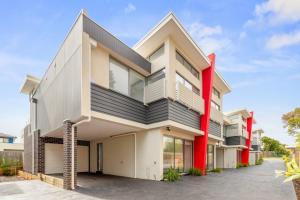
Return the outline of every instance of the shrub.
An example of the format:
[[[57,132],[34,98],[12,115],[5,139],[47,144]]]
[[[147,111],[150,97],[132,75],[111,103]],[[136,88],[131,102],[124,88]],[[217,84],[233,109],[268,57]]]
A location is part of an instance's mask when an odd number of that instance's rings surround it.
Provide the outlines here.
[[[188,172],[189,175],[196,176],[201,176],[202,175],[202,171],[200,169],[194,168],[190,168]]]
[[[211,170],[208,172],[221,173],[222,170],[220,168],[216,168]]]
[[[236,168],[247,167],[248,167],[248,164],[240,163],[238,163],[236,167]]]
[[[180,179],[180,175],[178,171],[179,170],[172,169],[174,168],[169,168],[165,174],[164,175],[164,180],[166,180],[170,182],[174,182]]]
[[[255,165],[261,165],[263,162],[264,161],[263,158],[259,158],[256,162]]]

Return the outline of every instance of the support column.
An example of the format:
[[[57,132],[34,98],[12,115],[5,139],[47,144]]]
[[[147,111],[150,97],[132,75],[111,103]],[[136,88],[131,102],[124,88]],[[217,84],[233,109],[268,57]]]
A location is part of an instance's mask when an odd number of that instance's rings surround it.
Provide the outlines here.
[[[67,190],[75,189],[75,188],[77,184],[77,131],[76,127],[72,133],[72,125],[73,123],[69,120],[65,120],[63,124],[63,129],[64,133],[63,140],[64,158],[63,177],[64,183],[63,185],[64,189],[69,189]]]
[[[248,139],[246,139],[246,146],[247,148],[242,151],[242,163],[245,164],[249,165],[249,156],[250,150],[251,138],[252,132],[253,116],[253,112],[250,112],[251,116],[248,118],[247,119],[247,125]]]
[[[45,145],[44,138],[40,137],[40,133],[39,135],[38,142],[38,173],[40,173],[44,174],[45,172]]]
[[[202,72],[202,96],[204,100],[204,113],[200,118],[200,130],[204,131],[204,136],[197,136],[195,137],[194,146],[194,167],[199,169],[201,170],[203,175],[205,174],[206,166],[207,149],[208,133],[210,116],[211,100],[212,91],[214,74],[215,70],[215,54],[211,54],[208,56],[210,60],[210,66],[204,70]]]
[[[34,160],[34,169],[33,173],[35,174],[40,173],[44,173],[45,165],[44,146],[44,142],[42,137],[40,137],[40,130],[35,130],[33,134],[34,140],[34,148],[33,152]]]

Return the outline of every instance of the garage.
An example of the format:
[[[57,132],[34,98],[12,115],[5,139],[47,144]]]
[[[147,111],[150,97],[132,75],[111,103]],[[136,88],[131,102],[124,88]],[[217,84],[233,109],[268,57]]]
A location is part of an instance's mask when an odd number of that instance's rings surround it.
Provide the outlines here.
[[[133,134],[129,134],[131,135],[128,135],[113,137],[103,142],[103,173],[106,174],[135,178],[135,135]]]
[[[46,143],[45,146],[45,174],[59,174],[63,173],[63,144],[58,144]],[[78,167],[77,165],[78,172],[89,172],[89,146],[82,146],[78,145],[77,147],[78,161]]]

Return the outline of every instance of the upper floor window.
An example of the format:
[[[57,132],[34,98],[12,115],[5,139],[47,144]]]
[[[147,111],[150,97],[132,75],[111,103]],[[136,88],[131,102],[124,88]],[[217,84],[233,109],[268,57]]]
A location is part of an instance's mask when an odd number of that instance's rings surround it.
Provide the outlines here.
[[[219,98],[220,98],[220,93],[214,86],[213,88],[213,94]]]
[[[192,73],[198,80],[199,78],[199,72],[186,60],[188,59],[185,59],[176,49],[176,59]]]
[[[144,101],[144,97],[145,77],[143,77],[143,76],[131,69],[119,62],[114,59],[110,58],[110,62],[109,81],[109,85],[110,89],[114,90],[123,94],[131,97],[139,101]]]
[[[211,107],[213,107],[219,111],[221,110],[220,107],[220,105],[219,105],[213,101],[211,101]]]
[[[195,94],[200,95],[200,90],[194,86],[189,82],[182,77],[182,76],[177,73],[176,74],[176,83],[181,83],[183,85],[188,89],[194,92]]]
[[[152,61],[156,59],[162,55],[163,55],[164,51],[164,45],[161,46],[153,52],[153,53],[148,56],[148,60],[151,61]]]

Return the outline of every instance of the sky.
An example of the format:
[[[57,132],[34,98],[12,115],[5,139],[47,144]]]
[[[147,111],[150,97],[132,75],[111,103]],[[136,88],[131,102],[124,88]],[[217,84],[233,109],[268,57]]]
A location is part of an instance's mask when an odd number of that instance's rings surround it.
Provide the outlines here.
[[[29,118],[29,105],[28,96],[19,93],[20,88],[27,73],[41,78],[82,8],[85,9],[90,17],[126,44],[132,46],[167,14],[173,12],[201,48],[207,55],[213,52],[216,54],[216,65],[217,69],[232,88],[232,92],[224,96],[224,112],[240,108],[246,108],[254,111],[254,116],[257,122],[255,127],[264,129],[265,135],[280,140],[283,144],[294,145],[294,138],[288,136],[281,120],[281,115],[300,106],[300,0],[253,0],[249,1],[237,0],[215,1],[196,0],[144,1],[113,1],[109,0],[99,1],[81,1],[77,0],[69,1],[19,1],[11,0],[1,2],[0,23],[1,27],[0,42],[0,132],[20,136]]]

